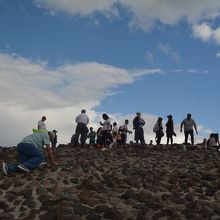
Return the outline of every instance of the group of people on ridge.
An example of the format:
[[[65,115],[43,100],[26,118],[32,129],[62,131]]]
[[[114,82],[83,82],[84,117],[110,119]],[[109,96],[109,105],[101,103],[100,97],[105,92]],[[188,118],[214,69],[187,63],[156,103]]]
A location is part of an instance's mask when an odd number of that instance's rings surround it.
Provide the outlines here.
[[[13,172],[20,170],[27,172],[30,172],[38,167],[45,162],[45,158],[43,154],[43,146],[45,145],[49,161],[53,165],[57,165],[54,155],[53,149],[56,149],[57,137],[57,130],[47,131],[45,122],[46,118],[44,115],[38,122],[38,129],[33,129],[33,133],[24,138],[17,146],[17,152],[19,160],[19,164],[13,163],[8,164],[3,161],[2,166],[3,171],[6,175]],[[105,150],[112,147],[115,143],[122,144],[126,144],[127,140],[127,135],[133,133],[128,128],[129,121],[127,118],[123,125],[118,128],[116,121],[112,125],[110,117],[106,114],[102,115],[103,120],[100,124],[99,128],[96,133],[91,126],[88,130],[89,119],[84,108],[79,115],[75,119],[76,125],[75,133],[72,137],[71,142],[76,146],[79,142],[80,137],[80,144],[83,145],[86,143],[86,139],[89,138],[89,143]],[[198,134],[196,122],[192,119],[191,114],[187,114],[187,117],[181,122],[180,129],[181,133],[184,127],[185,143],[187,145],[189,134],[191,138],[191,144],[194,145],[194,128],[197,134]],[[133,121],[134,139],[136,143],[145,144],[144,133],[143,125],[145,125],[145,121],[142,117],[140,112],[137,112]],[[176,136],[172,115],[168,115],[167,118],[166,128],[167,144],[173,144],[173,136]],[[163,136],[164,136],[162,121],[163,121],[162,117],[159,117],[153,129],[156,134],[156,143],[159,145]],[[209,140],[206,142],[211,146],[215,146],[219,145],[218,134],[211,134]],[[152,146],[152,139],[150,143]],[[51,142],[52,149],[50,146]]]
[[[107,114],[103,114],[102,117],[104,121],[99,124],[103,127],[99,127],[96,133],[91,126],[88,130],[89,118],[86,113],[86,110],[83,109],[80,114],[76,117],[75,121],[77,124],[76,128],[75,133],[72,137],[71,142],[76,146],[79,142],[79,136],[80,138],[80,142],[83,146],[86,143],[86,139],[89,138],[89,144],[96,144],[99,146],[107,146],[111,147],[114,143],[122,144],[126,144],[127,140],[127,134],[133,133],[128,128],[129,121],[130,120],[126,119],[123,125],[118,128],[116,121],[111,125],[111,119]],[[134,140],[137,143],[145,144],[144,133],[143,125],[145,125],[145,121],[142,117],[140,112],[137,112],[135,117],[133,120]],[[189,142],[188,141],[189,134],[191,138],[191,144],[194,145],[194,128],[198,135],[197,127],[195,121],[192,119],[191,114],[187,114],[187,118],[182,121],[180,128],[181,133],[184,127],[185,143]],[[167,144],[173,144],[173,136],[177,136],[174,130],[174,126],[172,114],[167,116],[168,119],[166,125],[165,123],[166,128]],[[162,122],[164,120],[160,116],[154,126],[153,130],[156,134],[155,138],[157,145],[159,145],[164,134]]]

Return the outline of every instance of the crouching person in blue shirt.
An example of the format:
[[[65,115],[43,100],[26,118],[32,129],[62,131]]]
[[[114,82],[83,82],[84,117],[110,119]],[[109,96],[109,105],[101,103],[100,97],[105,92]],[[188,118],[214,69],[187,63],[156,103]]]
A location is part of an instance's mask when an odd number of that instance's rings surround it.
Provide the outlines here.
[[[38,168],[41,163],[44,159],[43,152],[43,146],[45,145],[46,147],[48,158],[51,164],[56,165],[58,165],[57,164],[54,159],[50,146],[50,142],[48,132],[39,132],[26,136],[17,146],[17,152],[19,160],[19,164],[15,164],[15,163],[8,164],[4,162],[2,162],[2,168],[4,172],[6,175],[13,172],[18,172],[16,171],[20,170],[27,172],[30,172],[35,169]]]

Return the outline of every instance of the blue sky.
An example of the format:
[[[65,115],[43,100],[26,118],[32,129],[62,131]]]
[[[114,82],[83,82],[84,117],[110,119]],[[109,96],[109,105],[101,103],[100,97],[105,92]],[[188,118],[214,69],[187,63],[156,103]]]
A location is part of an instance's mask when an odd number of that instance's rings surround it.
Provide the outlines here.
[[[131,121],[137,111],[142,112],[147,122],[145,131],[147,140],[153,137],[152,127],[157,117],[161,115],[166,123],[168,113],[173,115],[177,130],[182,119],[191,112],[199,127],[199,135],[197,141],[208,136],[211,131],[219,132],[220,119],[219,114],[220,110],[218,86],[220,79],[219,73],[220,53],[220,1],[212,0],[207,3],[201,0],[194,0],[190,2],[181,0],[175,2],[168,0],[162,2],[158,0],[135,1],[127,0],[94,0],[92,6],[90,0],[73,1],[67,0],[36,0],[30,1],[20,0],[16,1],[0,0],[0,59],[1,93],[0,97],[2,130],[0,135],[1,145],[14,145],[34,127],[43,114],[48,116],[47,122],[48,129],[56,129],[60,131],[60,142],[66,142],[74,132],[74,119],[82,108],[86,108],[91,119],[91,126],[98,127],[100,116],[104,111],[120,124],[127,116]],[[181,142],[183,137],[180,133],[175,142]],[[12,131],[12,136],[8,137],[8,130]]]

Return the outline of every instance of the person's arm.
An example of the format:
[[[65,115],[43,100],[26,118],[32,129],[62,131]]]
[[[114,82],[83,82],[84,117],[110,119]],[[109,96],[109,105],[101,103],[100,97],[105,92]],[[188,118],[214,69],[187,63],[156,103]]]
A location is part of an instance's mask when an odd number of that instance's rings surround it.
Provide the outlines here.
[[[79,115],[75,118],[75,122],[78,123],[79,119]]]
[[[198,134],[197,127],[195,121],[193,123],[196,133],[197,134]]]
[[[180,126],[180,132],[182,132],[182,128],[184,123],[183,120]]]
[[[52,152],[49,144],[47,144],[46,147],[47,152],[50,163],[54,165],[57,165],[57,161],[56,163]]]

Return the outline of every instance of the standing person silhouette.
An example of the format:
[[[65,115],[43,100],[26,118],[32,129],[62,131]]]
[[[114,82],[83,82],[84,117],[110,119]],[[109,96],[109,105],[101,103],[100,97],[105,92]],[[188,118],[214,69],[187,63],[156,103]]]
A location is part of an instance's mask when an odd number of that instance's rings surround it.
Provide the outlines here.
[[[197,127],[195,122],[192,118],[190,112],[188,115],[187,113],[187,118],[184,119],[181,124],[180,128],[180,132],[182,132],[183,125],[184,127],[185,143],[186,145],[188,141],[188,137],[190,134],[191,138],[191,144],[194,145],[194,132],[193,128],[195,129],[196,133],[197,134],[198,134]]]
[[[110,133],[112,129],[111,120],[107,114],[102,114],[102,119],[103,117],[104,122],[99,122],[101,123],[99,124],[103,126],[102,131],[102,135],[104,136],[102,136],[104,147],[107,147],[108,144],[110,149],[114,143],[113,140],[111,133]]]
[[[38,130],[43,130],[47,131],[46,124],[45,125],[46,117],[47,116],[42,116],[42,119],[38,121]]]
[[[162,117],[158,117],[158,119],[153,129],[153,130],[156,134],[156,137],[155,137],[157,145],[159,145],[161,141],[161,140],[164,135],[162,124],[163,119]]]
[[[144,120],[141,116],[141,114],[142,113],[138,112],[137,111],[136,116],[133,120],[133,128],[135,131],[135,136],[134,138],[137,144],[138,143],[140,139],[140,142],[141,144],[145,144],[144,133],[143,126],[145,125],[145,121]]]
[[[85,109],[82,109],[80,114],[76,117],[75,121],[77,124],[76,128],[75,133],[74,141],[73,141],[76,146],[78,143],[79,135],[80,137],[80,141],[81,145],[84,145],[86,143],[87,135],[88,131],[89,131],[87,126],[89,122],[89,117],[87,116],[86,111]]]
[[[167,142],[167,146],[169,143],[169,139],[170,141],[172,146],[173,142],[173,136],[176,136],[176,132],[175,134],[174,129],[173,119],[172,115],[169,115],[167,116],[168,120],[166,124],[166,130]]]

